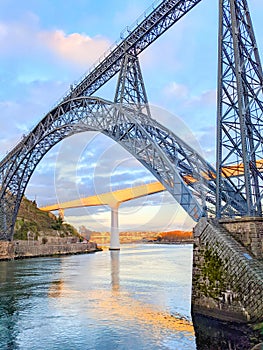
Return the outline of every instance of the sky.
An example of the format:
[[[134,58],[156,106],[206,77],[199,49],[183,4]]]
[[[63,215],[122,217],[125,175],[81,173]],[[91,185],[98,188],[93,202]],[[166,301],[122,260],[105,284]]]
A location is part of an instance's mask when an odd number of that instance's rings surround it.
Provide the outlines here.
[[[151,10],[152,0],[109,0],[105,1],[85,0],[29,0],[25,1],[11,0],[0,0],[0,159],[4,157],[24,135],[28,133],[62,97],[72,84],[76,83],[111,45],[120,40],[120,33],[133,24],[146,9]],[[217,80],[217,44],[218,0],[204,0],[192,10],[141,54],[139,58],[153,117],[190,143],[213,165],[215,161],[216,90]],[[117,189],[135,186],[139,184],[155,181],[152,175],[133,157],[110,139],[102,135],[90,132],[75,135],[63,141],[48,152],[35,171],[26,189],[26,196],[40,206],[106,192]],[[194,224],[167,192],[146,197],[121,204],[119,211],[120,230],[154,230],[191,229]],[[77,227],[84,225],[91,230],[106,231],[110,229],[110,209],[106,206],[91,208],[71,209],[65,212],[65,220]],[[259,0],[248,1],[260,54],[263,49],[263,29],[262,25],[263,1]],[[116,83],[116,77],[94,94],[113,101]]]

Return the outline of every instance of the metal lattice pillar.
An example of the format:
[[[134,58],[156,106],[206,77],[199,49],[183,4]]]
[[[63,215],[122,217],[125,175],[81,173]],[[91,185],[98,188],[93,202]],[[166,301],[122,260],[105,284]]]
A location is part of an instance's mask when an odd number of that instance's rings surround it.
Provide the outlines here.
[[[138,57],[130,54],[126,54],[123,58],[121,68],[118,79],[114,102],[122,104],[131,104],[137,108],[139,112],[143,112],[150,116],[150,111],[145,87],[140,66]]]
[[[4,195],[0,196],[0,241],[3,240],[5,241],[12,240],[13,234],[16,218],[18,212],[19,206],[22,196],[20,195],[14,195],[11,193],[7,193]]]
[[[219,0],[219,45],[218,68],[218,104],[217,127],[217,180],[216,211],[217,217],[228,216],[262,216],[261,198],[263,193],[263,176],[259,169],[259,160],[263,158],[263,140],[262,136],[263,126],[263,96],[262,92],[263,80],[262,70],[251,19],[246,0]],[[231,210],[229,204],[223,198],[224,194],[232,195],[224,186],[224,179],[227,175],[222,168],[231,170],[231,166],[239,167],[241,173],[231,178],[233,191],[245,200],[239,213]]]

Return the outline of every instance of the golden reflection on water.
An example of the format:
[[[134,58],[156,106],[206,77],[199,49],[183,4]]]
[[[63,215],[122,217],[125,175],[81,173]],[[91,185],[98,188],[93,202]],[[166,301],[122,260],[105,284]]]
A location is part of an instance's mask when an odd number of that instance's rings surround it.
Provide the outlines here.
[[[124,320],[128,321],[135,320],[140,323],[150,325],[159,330],[161,328],[179,332],[184,332],[190,336],[194,334],[193,324],[188,320],[154,308],[154,305],[148,304],[135,299],[132,295],[127,292],[120,289],[119,278],[119,252],[115,251],[111,251],[111,290],[100,290],[78,291],[66,286],[63,280],[54,281],[50,286],[49,297],[54,298],[59,298],[69,306],[70,301],[74,304],[76,299],[85,299],[89,301],[89,304],[96,305],[96,307],[88,310],[89,313],[96,312],[96,318],[105,318],[116,321],[117,320]]]

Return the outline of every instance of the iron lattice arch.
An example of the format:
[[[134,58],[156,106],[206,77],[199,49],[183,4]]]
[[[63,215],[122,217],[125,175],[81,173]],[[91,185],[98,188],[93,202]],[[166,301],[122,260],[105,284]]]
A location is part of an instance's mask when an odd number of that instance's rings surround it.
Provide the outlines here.
[[[137,159],[160,181],[176,200],[195,221],[199,220],[205,213],[208,205],[213,212],[215,201],[215,171],[203,158],[169,130],[148,116],[131,107],[115,104],[98,98],[82,97],[64,102],[54,109],[35,127],[31,133],[20,142],[0,164],[1,183],[0,200],[0,239],[5,240],[12,239],[15,222],[22,197],[31,176],[37,165],[44,156],[52,147],[63,139],[77,133],[88,131],[100,131],[117,142],[128,151]],[[238,210],[238,205],[240,198],[230,200],[234,209]]]

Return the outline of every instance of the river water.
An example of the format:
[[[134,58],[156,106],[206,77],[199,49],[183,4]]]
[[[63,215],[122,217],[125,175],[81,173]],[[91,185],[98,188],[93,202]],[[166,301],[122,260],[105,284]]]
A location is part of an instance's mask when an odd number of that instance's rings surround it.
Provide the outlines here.
[[[97,350],[130,350],[203,349],[249,349],[253,346],[238,347],[234,340],[225,339],[223,345],[208,345],[207,337],[202,334],[202,320],[197,319],[199,336],[195,334],[190,312],[191,290],[192,245],[152,245],[123,245],[120,252],[107,250],[93,254],[39,258],[0,262],[0,350],[28,349],[41,350]],[[203,325],[212,334],[211,321]],[[234,332],[237,339],[241,339],[239,332]],[[219,338],[225,337],[220,333]]]

